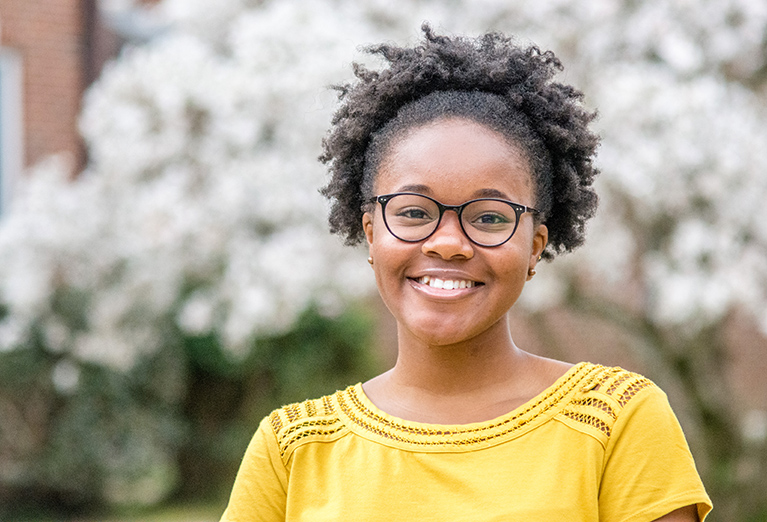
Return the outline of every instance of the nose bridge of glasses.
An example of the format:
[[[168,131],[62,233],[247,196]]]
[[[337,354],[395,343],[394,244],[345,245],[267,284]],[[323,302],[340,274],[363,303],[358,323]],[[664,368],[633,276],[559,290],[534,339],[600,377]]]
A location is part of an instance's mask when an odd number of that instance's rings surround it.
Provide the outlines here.
[[[469,239],[466,233],[461,217],[464,205],[448,205],[440,204],[440,215],[434,230],[431,235],[439,234],[442,229],[443,232],[446,226],[452,229],[450,233],[458,233],[459,237]],[[452,210],[455,214],[448,217],[447,211]]]
[[[460,219],[462,215],[464,209],[468,203],[466,203],[459,205],[446,205],[440,203],[441,209],[441,216],[444,216],[445,212],[450,211],[454,211],[457,217]]]

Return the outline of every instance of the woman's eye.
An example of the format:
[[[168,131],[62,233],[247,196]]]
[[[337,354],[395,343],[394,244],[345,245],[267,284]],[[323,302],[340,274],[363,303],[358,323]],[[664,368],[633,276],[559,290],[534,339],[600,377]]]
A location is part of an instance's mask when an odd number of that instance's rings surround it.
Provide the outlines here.
[[[418,220],[425,220],[430,219],[430,215],[425,210],[417,208],[409,208],[407,209],[403,209],[398,212],[397,216],[405,219]]]
[[[490,225],[506,224],[510,222],[507,217],[499,214],[491,213],[486,213],[480,215],[472,221],[473,224]]]

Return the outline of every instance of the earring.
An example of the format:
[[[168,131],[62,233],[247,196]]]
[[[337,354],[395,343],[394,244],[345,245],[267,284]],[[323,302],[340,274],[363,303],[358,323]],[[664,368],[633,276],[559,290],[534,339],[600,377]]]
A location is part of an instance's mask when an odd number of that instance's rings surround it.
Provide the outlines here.
[[[372,257],[373,256],[369,257],[368,258],[368,263],[372,266],[374,263],[374,261]]]
[[[536,273],[537,273],[535,269],[531,267],[528,271],[528,277],[532,278],[532,277],[536,275]],[[542,257],[543,256],[539,256],[536,261],[540,261]]]

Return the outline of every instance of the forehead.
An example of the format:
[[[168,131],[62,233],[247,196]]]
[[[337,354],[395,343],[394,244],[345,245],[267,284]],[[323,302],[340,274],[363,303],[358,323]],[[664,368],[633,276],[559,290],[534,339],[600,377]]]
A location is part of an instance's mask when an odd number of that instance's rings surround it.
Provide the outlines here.
[[[418,192],[429,192],[433,195],[445,198],[444,202],[473,197],[492,191],[504,194],[510,199],[527,199],[522,204],[530,204],[532,178],[530,164],[521,148],[506,136],[483,125],[470,120],[454,118],[434,122],[409,130],[393,140],[381,163],[375,184],[377,193],[398,192],[411,185],[423,188]]]

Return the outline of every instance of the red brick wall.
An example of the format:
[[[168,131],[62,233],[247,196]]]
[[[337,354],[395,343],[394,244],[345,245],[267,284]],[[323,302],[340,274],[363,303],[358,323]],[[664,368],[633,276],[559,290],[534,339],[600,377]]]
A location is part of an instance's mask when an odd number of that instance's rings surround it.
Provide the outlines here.
[[[85,14],[83,10],[87,3],[81,0],[0,0],[0,42],[2,46],[15,49],[21,55],[23,72],[25,164],[30,165],[50,154],[64,152],[69,154],[75,167],[82,165],[84,154],[76,126],[82,92],[85,84],[86,56],[84,29]]]

